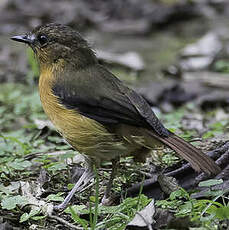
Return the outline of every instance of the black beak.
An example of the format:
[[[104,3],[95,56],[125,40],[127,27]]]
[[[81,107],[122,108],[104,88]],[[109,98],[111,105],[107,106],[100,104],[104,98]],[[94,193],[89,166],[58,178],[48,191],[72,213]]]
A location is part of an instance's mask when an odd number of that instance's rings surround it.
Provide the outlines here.
[[[32,35],[17,35],[19,36],[14,36],[10,38],[15,41],[20,42],[31,45],[32,43],[33,45],[34,40],[34,36]]]

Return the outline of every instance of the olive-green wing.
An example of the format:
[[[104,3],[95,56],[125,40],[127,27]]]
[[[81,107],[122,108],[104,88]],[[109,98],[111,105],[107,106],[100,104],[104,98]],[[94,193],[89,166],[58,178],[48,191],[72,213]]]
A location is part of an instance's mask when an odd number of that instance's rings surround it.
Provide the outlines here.
[[[153,130],[161,136],[168,136],[169,132],[156,117],[148,103],[138,94],[133,90],[127,87],[117,78],[102,66],[100,65],[93,65],[76,72],[70,71],[65,73],[65,75],[56,76],[56,80],[52,88],[54,94],[59,98],[59,102],[69,109],[72,109],[87,117],[95,120],[105,125],[114,124],[127,124],[147,128]]]

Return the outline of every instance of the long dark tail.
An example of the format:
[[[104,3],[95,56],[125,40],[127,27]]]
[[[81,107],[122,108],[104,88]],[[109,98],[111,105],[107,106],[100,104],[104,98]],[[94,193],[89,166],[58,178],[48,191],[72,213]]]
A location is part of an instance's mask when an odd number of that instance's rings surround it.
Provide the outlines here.
[[[211,174],[217,175],[221,170],[219,166],[208,156],[203,153],[203,152],[192,145],[181,138],[172,133],[167,137],[161,137],[154,133],[150,132],[151,137],[152,136],[166,145],[172,149],[181,157],[188,161],[191,165],[194,170],[199,171],[197,172],[202,171],[206,173]]]

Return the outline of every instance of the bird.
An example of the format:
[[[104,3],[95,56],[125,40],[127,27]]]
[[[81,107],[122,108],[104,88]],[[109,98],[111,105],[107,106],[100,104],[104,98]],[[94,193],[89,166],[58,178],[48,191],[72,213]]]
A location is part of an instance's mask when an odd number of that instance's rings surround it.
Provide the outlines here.
[[[144,162],[151,151],[161,146],[166,146],[172,149],[182,158],[189,162],[193,169],[199,172],[202,171],[206,173],[215,175],[220,172],[220,168],[213,160],[191,144],[167,129],[156,116],[152,109],[146,100],[135,91],[127,86],[107,69],[107,68],[99,63],[95,53],[86,40],[82,37],[80,33],[68,26],[56,23],[49,23],[35,28],[30,32],[24,34],[11,37],[12,40],[30,45],[38,61],[40,71],[39,82],[39,90],[41,103],[45,112],[58,131],[71,146],[80,153],[86,156],[87,167],[85,171],[62,203],[56,206],[56,209],[62,209],[67,206],[76,191],[80,191],[93,177],[93,165],[100,166],[101,162],[107,161],[112,162],[112,172],[104,196],[105,201],[110,196],[111,188],[120,157],[132,156],[135,162]]]

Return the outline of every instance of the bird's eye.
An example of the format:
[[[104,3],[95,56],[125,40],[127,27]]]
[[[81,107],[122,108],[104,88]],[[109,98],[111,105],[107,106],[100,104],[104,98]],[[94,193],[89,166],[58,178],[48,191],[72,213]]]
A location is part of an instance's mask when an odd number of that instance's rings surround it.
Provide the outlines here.
[[[40,36],[39,34],[37,38],[39,42],[42,46],[45,45],[48,41],[48,40],[47,36],[40,34]]]

